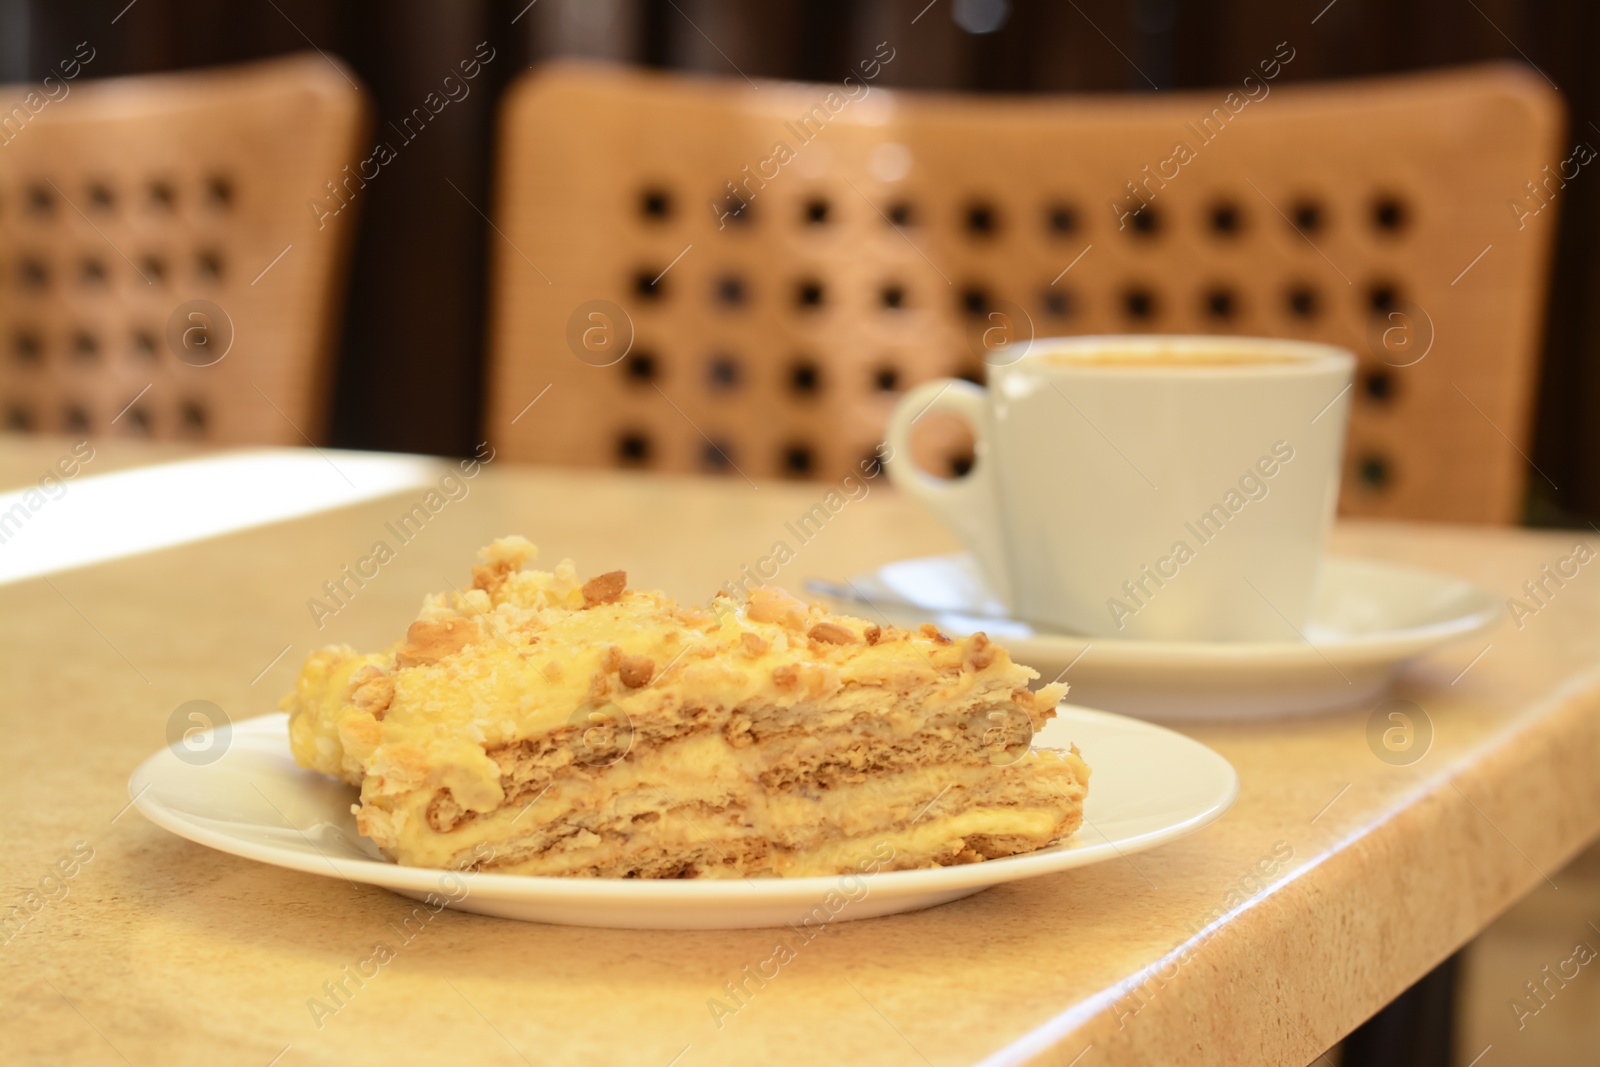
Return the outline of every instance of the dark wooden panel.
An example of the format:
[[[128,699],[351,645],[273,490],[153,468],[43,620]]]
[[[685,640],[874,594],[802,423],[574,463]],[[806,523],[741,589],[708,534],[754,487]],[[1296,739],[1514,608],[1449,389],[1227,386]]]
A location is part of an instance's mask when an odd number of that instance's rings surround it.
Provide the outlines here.
[[[401,124],[487,38],[490,4],[462,0],[447,10],[426,0],[402,0],[385,4],[386,16],[349,35],[349,54],[377,100],[375,137],[393,148],[397,156],[363,192],[362,219],[344,338],[344,357],[335,392],[335,444],[453,454],[471,451],[481,406],[482,329],[487,231],[482,214],[490,209],[487,148],[499,82],[516,71],[518,57],[502,32],[495,54],[459,101],[452,101],[420,130]],[[408,58],[402,65],[384,60],[400,54]]]

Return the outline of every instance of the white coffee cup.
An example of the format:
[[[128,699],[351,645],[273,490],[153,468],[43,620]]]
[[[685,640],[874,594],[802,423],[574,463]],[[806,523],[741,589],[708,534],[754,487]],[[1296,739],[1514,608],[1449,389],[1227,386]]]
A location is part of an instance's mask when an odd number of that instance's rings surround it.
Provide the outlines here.
[[[1158,640],[1243,641],[1298,640],[1304,633],[1337,495],[1354,357],[1341,347],[1285,340],[1205,336],[1090,336],[1044,340],[991,354],[987,389],[953,378],[924,383],[905,394],[890,418],[888,471],[895,485],[921,502],[966,543],[1012,616],[1049,629],[1096,636]],[[971,424],[976,440],[976,463],[963,478],[938,478],[914,466],[909,446],[913,425],[925,412],[951,411]]]

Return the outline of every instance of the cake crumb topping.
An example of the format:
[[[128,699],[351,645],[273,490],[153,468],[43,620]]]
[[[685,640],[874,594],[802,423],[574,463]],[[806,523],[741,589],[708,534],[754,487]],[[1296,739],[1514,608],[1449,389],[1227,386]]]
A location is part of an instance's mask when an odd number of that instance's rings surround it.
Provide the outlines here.
[[[655,668],[652,658],[644,655],[628,654],[621,657],[619,668],[619,676],[624,685],[635,689],[647,685],[653,677]]]
[[[585,607],[592,607],[602,604],[617,603],[626,587],[626,571],[618,570],[602,574],[584,583],[581,590]]]
[[[444,619],[418,619],[408,628],[406,643],[397,651],[396,658],[398,665],[404,667],[435,663],[447,656],[463,649],[478,636],[478,627],[468,620],[458,617]]]
[[[841,645],[858,643],[858,639],[854,631],[838,623],[827,621],[815,623],[807,632],[807,636],[813,640],[821,643]]]

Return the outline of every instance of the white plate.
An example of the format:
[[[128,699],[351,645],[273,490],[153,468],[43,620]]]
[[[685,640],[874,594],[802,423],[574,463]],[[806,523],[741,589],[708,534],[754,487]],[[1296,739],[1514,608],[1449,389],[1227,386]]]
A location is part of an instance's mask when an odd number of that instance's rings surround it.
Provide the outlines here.
[[[1064,672],[1074,700],[1127,714],[1167,721],[1253,719],[1324,711],[1366,703],[1386,689],[1405,660],[1487,631],[1506,615],[1501,599],[1466,580],[1390,563],[1334,557],[1325,558],[1312,618],[1301,639],[1278,642],[1165,642],[1073,636],[1037,630],[1027,623],[1005,618],[1003,606],[989,593],[971,556],[962,553],[900,561],[852,578],[845,586],[810,585],[843,601],[859,595],[854,614],[875,611],[900,624],[931,620],[952,635],[984,630],[1009,650],[1015,660],[1035,668],[1048,680]]]
[[[483,914],[560,924],[628,928],[743,928],[867,918],[939,905],[1002,883],[1110,860],[1182,837],[1219,818],[1234,802],[1240,783],[1230,763],[1202,744],[1164,728],[1100,711],[1064,705],[1034,742],[1059,748],[1075,742],[1092,769],[1083,828],[1064,844],[1020,856],[955,867],[875,873],[869,876],[716,880],[632,880],[540,877],[490,873],[462,874],[390,864],[357,832],[350,809],[356,790],[295,765],[287,743],[287,715],[273,714],[235,724],[221,757],[206,765],[188,763],[170,748],[156,752],[133,773],[128,786],[136,806],[152,822],[182,837],[231,854],[303,872],[381,886],[404,895]]]

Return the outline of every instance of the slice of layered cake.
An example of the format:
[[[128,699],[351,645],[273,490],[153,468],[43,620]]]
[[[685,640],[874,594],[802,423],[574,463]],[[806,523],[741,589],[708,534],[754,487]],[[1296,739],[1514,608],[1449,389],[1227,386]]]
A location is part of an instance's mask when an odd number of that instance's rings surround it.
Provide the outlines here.
[[[1089,770],[1076,752],[1032,748],[1032,733],[1051,717],[1066,686],[1027,687],[1038,676],[979,634],[955,641],[928,627],[912,632],[824,612],[776,590],[759,590],[743,603],[720,597],[709,609],[683,608],[661,593],[628,589],[621,571],[580,581],[569,561],[550,572],[526,569],[537,549],[514,536],[484,548],[467,592],[430,596],[403,640],[379,654],[334,647],[311,655],[284,704],[296,761],[359,786],[358,825],[392,860],[409,865],[532,874],[640,878],[809,875],[967,863],[1030,851],[1064,838],[1080,826]]]

